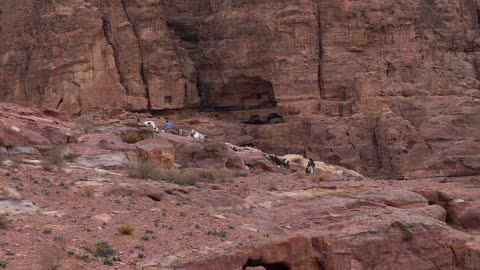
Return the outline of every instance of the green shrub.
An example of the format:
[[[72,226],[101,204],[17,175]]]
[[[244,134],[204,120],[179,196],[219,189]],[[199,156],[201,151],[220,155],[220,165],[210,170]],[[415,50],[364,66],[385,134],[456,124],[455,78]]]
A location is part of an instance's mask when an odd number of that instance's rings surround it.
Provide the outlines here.
[[[246,177],[248,176],[248,172],[240,171],[235,171],[234,174],[235,177]]]
[[[144,139],[141,135],[136,132],[131,131],[122,135],[122,141],[131,144],[133,144],[138,142],[144,140]]]
[[[96,253],[95,254],[96,257],[101,257],[106,258],[113,254],[114,254],[114,250],[110,247],[108,243],[103,241],[101,241],[96,243],[95,248]]]
[[[212,231],[207,231],[207,235],[220,236],[218,237],[225,238],[227,236],[227,232],[223,230],[219,231],[214,230]]]

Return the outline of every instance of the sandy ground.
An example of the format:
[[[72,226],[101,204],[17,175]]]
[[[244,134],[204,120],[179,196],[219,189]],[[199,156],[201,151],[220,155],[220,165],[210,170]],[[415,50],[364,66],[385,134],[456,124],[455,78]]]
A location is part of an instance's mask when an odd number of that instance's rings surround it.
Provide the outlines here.
[[[178,186],[167,183],[128,178],[125,171],[117,171],[112,174],[79,168],[67,168],[67,172],[51,173],[38,168],[23,165],[14,167],[0,167],[0,184],[15,189],[24,199],[32,202],[39,210],[33,211],[32,207],[2,208],[7,228],[0,231],[0,261],[11,269],[141,269],[140,266],[185,256],[200,258],[214,249],[222,249],[222,245],[235,245],[239,247],[273,239],[277,236],[242,228],[242,219],[227,219],[212,213],[211,207],[220,207],[225,199],[244,198],[252,193],[265,194],[313,189],[361,191],[390,188],[416,189],[429,187],[454,189],[458,187],[480,187],[480,177],[467,177],[455,179],[432,179],[409,181],[343,181],[329,182],[293,174],[287,175],[276,173],[251,173],[246,177],[236,177],[230,176],[212,183],[200,183],[196,186]],[[131,187],[145,187],[161,191],[172,190],[168,196],[155,200]],[[115,251],[105,257],[99,256],[103,248],[95,245],[103,240]],[[116,228],[123,224],[131,225],[134,229],[132,235],[121,235]],[[192,203],[193,198],[210,203],[210,207]],[[219,193],[218,197],[207,197]]]

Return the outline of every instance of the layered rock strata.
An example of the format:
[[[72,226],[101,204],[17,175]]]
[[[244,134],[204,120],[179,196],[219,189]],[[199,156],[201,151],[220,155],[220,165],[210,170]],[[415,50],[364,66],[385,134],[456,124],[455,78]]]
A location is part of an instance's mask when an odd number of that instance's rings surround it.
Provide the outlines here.
[[[286,124],[247,127],[237,134],[253,136],[262,149],[280,154],[295,152],[371,174],[380,174],[396,178],[451,175],[468,175],[480,173],[478,153],[479,149],[480,102],[479,11],[478,1],[468,0],[449,1],[433,0],[386,1],[371,3],[350,0],[334,1],[282,0],[242,1],[220,0],[77,0],[59,1],[7,0],[0,3],[0,31],[3,38],[0,42],[0,100],[32,106],[56,108],[76,115],[94,108],[118,107],[133,110],[164,110],[203,107],[209,109],[256,109],[249,114],[258,114],[257,109],[281,114]]]

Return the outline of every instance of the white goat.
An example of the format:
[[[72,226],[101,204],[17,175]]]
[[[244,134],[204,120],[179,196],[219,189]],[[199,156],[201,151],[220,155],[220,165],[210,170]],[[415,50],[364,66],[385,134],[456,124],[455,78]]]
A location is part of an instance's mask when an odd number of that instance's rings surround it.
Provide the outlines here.
[[[153,129],[154,131],[159,132],[159,131],[154,121],[145,121],[144,124],[147,128]]]
[[[193,131],[192,129],[191,134],[193,137],[194,138],[198,140],[202,140],[206,138],[206,136],[194,130]]]

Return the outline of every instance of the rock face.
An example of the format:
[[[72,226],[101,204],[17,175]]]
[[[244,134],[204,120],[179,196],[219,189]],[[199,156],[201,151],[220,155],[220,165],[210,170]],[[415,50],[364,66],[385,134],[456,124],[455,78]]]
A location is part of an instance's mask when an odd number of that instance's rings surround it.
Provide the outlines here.
[[[478,245],[472,242],[476,238],[452,228],[445,223],[445,209],[438,205],[428,205],[427,199],[412,191],[396,189],[392,191],[379,189],[358,193],[360,185],[348,191],[346,185],[342,185],[342,190],[335,191],[305,190],[273,195],[252,195],[246,198],[249,211],[242,212],[234,202],[225,208],[224,204],[219,212],[227,218],[240,216],[248,212],[242,219],[247,222],[246,227],[274,235],[280,235],[286,232],[293,236],[260,244],[238,248],[224,249],[218,254],[211,254],[202,261],[179,258],[179,266],[174,269],[200,270],[213,269],[248,269],[248,267],[263,267],[267,269],[427,269],[478,269],[480,256]],[[465,198],[470,192],[459,187],[457,196]],[[478,222],[478,214],[464,213],[474,222]],[[429,186],[425,180],[410,184],[420,187]],[[478,223],[470,223],[478,228]],[[269,227],[264,225],[270,222]],[[357,214],[364,211],[362,215]]]
[[[0,100],[35,106],[56,108],[74,115],[94,108],[119,107],[132,110],[152,110],[181,109],[201,106],[214,109],[253,109],[247,116],[265,112],[279,114],[286,122],[273,125],[249,126],[239,129],[237,136],[250,136],[256,139],[261,149],[279,154],[297,153],[373,175],[380,174],[396,178],[479,174],[480,74],[479,3],[473,0],[445,1],[410,0],[401,2],[390,0],[380,2],[288,0],[237,1],[225,0],[75,0],[61,1],[5,0],[0,3],[0,34],[5,38],[0,41]]]
[[[1,98],[8,101],[13,101],[21,104],[57,108],[73,114],[96,107],[121,107],[131,109],[154,109],[183,108],[198,102],[196,90],[196,73],[192,63],[186,56],[184,49],[177,47],[167,28],[159,1],[131,1],[125,0],[99,1],[68,0],[60,3],[48,0],[39,2],[28,0],[24,1],[4,1],[0,4],[2,29],[2,36],[9,36],[12,42],[1,42],[0,47],[2,58],[0,85],[2,89]],[[13,17],[25,19],[12,21]]]

